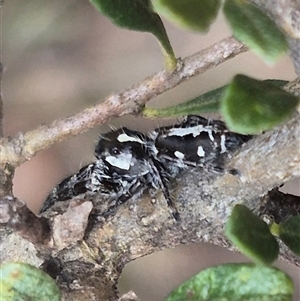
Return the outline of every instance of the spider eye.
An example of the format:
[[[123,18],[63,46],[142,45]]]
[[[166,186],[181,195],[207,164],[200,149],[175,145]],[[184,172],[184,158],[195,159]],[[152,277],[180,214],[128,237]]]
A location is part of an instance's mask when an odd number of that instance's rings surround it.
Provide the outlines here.
[[[122,152],[116,147],[115,147],[111,149],[111,154],[114,155],[118,155]]]

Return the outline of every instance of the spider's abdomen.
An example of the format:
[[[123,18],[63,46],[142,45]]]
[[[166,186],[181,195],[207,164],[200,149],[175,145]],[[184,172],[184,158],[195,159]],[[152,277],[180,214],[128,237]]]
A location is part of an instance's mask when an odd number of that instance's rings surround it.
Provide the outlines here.
[[[169,164],[177,164],[179,169],[188,166],[198,166],[207,165],[218,160],[225,155],[237,149],[245,142],[252,137],[231,132],[228,130],[223,122],[218,120],[208,120],[200,116],[191,115],[186,117],[184,121],[174,126],[166,127],[156,130],[155,146],[157,150],[157,157],[164,162],[165,166],[169,161]]]

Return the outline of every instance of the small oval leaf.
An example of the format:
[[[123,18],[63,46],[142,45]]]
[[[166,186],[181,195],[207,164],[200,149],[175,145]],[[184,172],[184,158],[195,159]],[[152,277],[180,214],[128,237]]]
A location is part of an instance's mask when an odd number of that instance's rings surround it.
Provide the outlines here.
[[[202,94],[196,97],[181,104],[165,108],[156,109],[150,108],[145,108],[142,112],[143,116],[150,118],[164,117],[167,118],[187,115],[192,114],[204,113],[219,112],[221,100],[226,89],[228,85],[226,85],[210,91],[204,94]],[[264,81],[264,82],[273,84],[278,87],[283,87],[289,82],[284,80],[269,79]]]
[[[296,254],[300,257],[300,215],[298,215],[288,219],[288,220],[281,224],[279,224],[279,236],[282,241]]]
[[[2,300],[11,301],[61,301],[61,294],[59,289],[54,280],[47,274],[43,271],[31,265],[24,263],[7,263],[0,266],[0,272],[1,294]]]
[[[163,53],[165,60],[165,66],[167,70],[174,70],[176,66],[177,61],[164,26],[158,14],[153,11],[151,4],[149,0],[113,0],[115,1],[107,0],[90,0],[93,5],[102,13],[108,17],[115,25],[132,30],[152,33],[158,40],[163,49]]]
[[[236,205],[233,210],[231,215],[225,226],[225,235],[239,248],[242,253],[257,263],[270,264],[277,259],[279,251],[279,247],[275,237],[271,233],[266,223],[258,217],[252,213],[252,211],[245,206],[241,205]]]
[[[274,22],[259,9],[259,8],[245,0],[226,0],[224,6],[224,14],[232,29],[234,36],[239,40],[246,45],[263,58],[266,62],[273,63],[288,51],[288,44],[284,35],[278,28]]]
[[[203,32],[207,31],[212,23],[215,19],[218,13],[220,7],[221,1],[219,0],[184,0],[186,1],[178,0],[152,0],[152,3],[155,10],[157,12],[171,22],[180,27],[190,30],[199,31]]]
[[[237,132],[245,134],[256,134],[266,130],[268,130],[285,120],[297,107],[299,103],[299,98],[266,81],[261,81],[242,75],[237,75],[228,86],[221,102],[221,112],[226,123],[231,130]]]
[[[243,300],[252,301],[292,301],[293,287],[293,283],[289,276],[274,267],[256,266],[252,264],[242,263],[236,264],[226,264],[206,269],[182,284],[167,297],[164,301],[210,301],[214,300],[231,301],[239,301]]]
[[[160,109],[145,108],[142,113],[145,117],[151,118],[162,117],[169,117],[182,116],[191,114],[213,112],[217,112],[219,109],[221,96],[222,96],[224,91],[227,86],[222,86],[222,87],[215,89],[190,100],[184,103],[178,105]]]

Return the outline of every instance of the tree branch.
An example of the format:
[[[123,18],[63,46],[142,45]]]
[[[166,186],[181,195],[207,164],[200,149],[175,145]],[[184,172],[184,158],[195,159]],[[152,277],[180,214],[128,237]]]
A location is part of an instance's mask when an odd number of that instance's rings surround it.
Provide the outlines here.
[[[298,0],[270,0],[266,1],[258,0],[251,0],[249,1],[255,4],[274,21],[285,34],[289,42],[290,56],[293,61],[295,68],[296,73],[300,78],[300,4]]]
[[[131,113],[137,113],[150,100],[164,92],[171,89],[190,78],[219,65],[224,62],[240,53],[244,52],[248,49],[234,38],[229,37],[183,60],[178,61],[177,68],[173,73],[169,73],[164,70],[134,85],[130,88],[119,93],[110,95],[100,103],[70,117],[55,121],[46,126],[41,126],[34,130],[24,134],[20,134],[12,138],[3,138],[0,142],[0,166],[6,163],[16,167],[33,156],[39,151],[48,148],[53,144],[84,132],[93,127],[107,121],[111,118]]]
[[[261,216],[266,216],[272,221],[277,223],[281,223],[285,221],[293,216],[300,214],[300,196],[297,196],[290,194],[281,193],[277,187],[272,190],[261,199],[261,206],[257,210]]]
[[[173,196],[181,216],[181,222],[176,222],[171,215],[162,194],[158,192],[155,198],[146,193],[140,200],[130,201],[118,208],[116,214],[105,219],[99,215],[90,215],[88,227],[82,226],[81,230],[84,235],[84,239],[78,241],[78,236],[71,234],[75,232],[72,221],[78,221],[78,212],[82,211],[82,204],[89,204],[90,201],[74,200],[70,202],[60,202],[70,206],[64,214],[50,213],[51,235],[51,240],[41,248],[35,246],[39,251],[38,259],[47,258],[52,268],[59,263],[55,277],[69,300],[117,300],[116,283],[125,264],[135,259],[163,249],[193,242],[209,242],[232,249],[231,245],[224,236],[224,226],[233,206],[239,203],[244,204],[253,209],[261,207],[261,200],[259,196],[263,196],[270,190],[285,182],[300,176],[299,164],[300,160],[299,148],[300,136],[299,116],[297,115],[286,123],[250,141],[235,155],[228,162],[228,167],[238,169],[240,176],[235,176],[228,174],[221,176],[206,174],[203,170],[196,168],[187,171],[179,177],[173,191]],[[300,266],[300,261],[286,249],[282,249],[282,257],[291,263]],[[56,240],[63,233],[68,233],[68,237],[73,238],[64,245],[62,241]],[[91,201],[99,207],[105,206],[104,200],[96,197]],[[87,293],[83,299],[83,290]],[[59,222],[62,220],[71,222]]]
[[[0,63],[0,138],[4,137],[3,136],[3,105],[2,88],[2,82],[3,66],[1,62]],[[1,10],[1,5],[0,8]]]

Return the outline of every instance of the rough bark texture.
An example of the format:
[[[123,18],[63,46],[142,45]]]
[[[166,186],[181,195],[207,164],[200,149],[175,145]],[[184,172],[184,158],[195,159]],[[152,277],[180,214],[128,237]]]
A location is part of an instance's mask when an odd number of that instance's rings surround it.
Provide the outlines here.
[[[266,1],[256,0],[250,0],[250,2],[254,3],[272,19],[285,34],[288,38],[289,45],[290,51],[290,56],[293,61],[295,67],[295,71],[298,76],[300,76],[300,2],[296,0],[270,0]]]
[[[174,187],[173,194],[182,220],[178,223],[172,218],[162,194],[158,193],[154,198],[147,194],[141,199],[133,202],[130,201],[123,206],[119,207],[116,213],[105,220],[100,216],[90,215],[88,227],[86,222],[90,209],[90,201],[74,200],[63,215],[51,213],[50,221],[51,235],[43,244],[32,244],[27,242],[37,255],[36,261],[40,263],[42,258],[47,260],[47,271],[57,270],[53,275],[57,280],[65,294],[65,300],[116,300],[116,284],[124,265],[132,260],[163,249],[194,242],[209,242],[219,245],[230,247],[223,234],[224,225],[234,205],[240,203],[244,204],[253,209],[258,209],[261,205],[260,197],[270,190],[290,180],[300,176],[299,164],[300,160],[299,148],[300,138],[299,115],[270,132],[255,138],[244,146],[239,153],[229,161],[228,168],[236,168],[239,172],[238,176],[227,174],[220,176],[209,176],[200,169],[189,170],[180,177]],[[1,246],[5,251],[15,238],[25,244],[14,232],[3,241]],[[300,261],[284,250],[282,256],[300,267]],[[55,237],[60,237],[63,232],[67,232],[68,241],[64,244]],[[93,199],[94,203],[102,204],[103,200]],[[74,221],[78,221],[79,226],[74,230]],[[79,210],[85,218],[79,219],[78,214]],[[84,235],[84,239],[80,241],[80,237]],[[3,252],[4,259],[8,255]],[[26,257],[26,262],[31,261]]]

